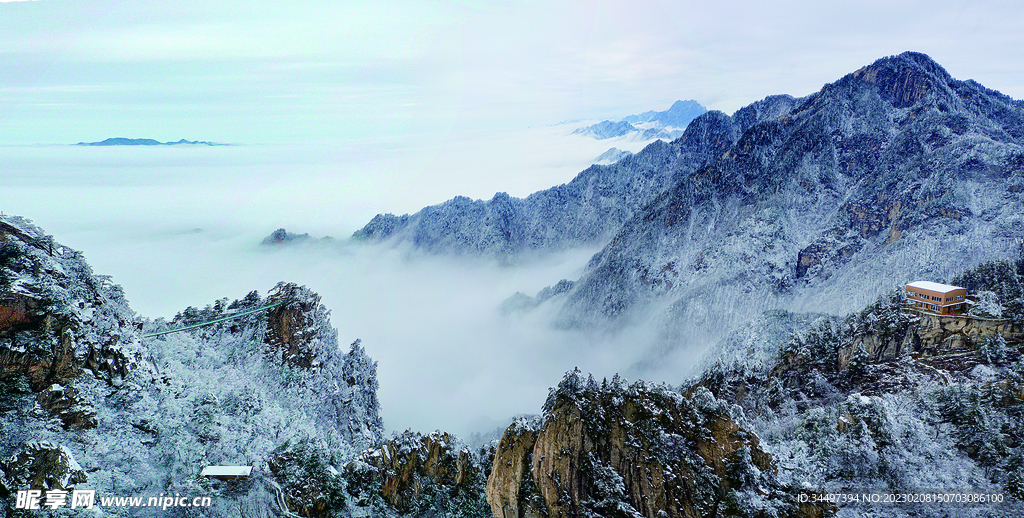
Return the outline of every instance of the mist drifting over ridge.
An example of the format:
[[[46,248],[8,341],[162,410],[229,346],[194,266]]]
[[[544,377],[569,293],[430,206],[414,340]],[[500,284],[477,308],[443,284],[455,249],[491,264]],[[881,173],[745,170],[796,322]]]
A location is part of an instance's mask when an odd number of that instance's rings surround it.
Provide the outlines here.
[[[257,145],[213,147],[5,147],[11,165],[2,180],[7,197],[4,213],[25,215],[67,245],[82,251],[97,273],[111,275],[122,286],[133,309],[146,318],[169,318],[189,306],[202,307],[224,297],[236,299],[254,289],[264,293],[281,280],[304,284],[320,294],[343,343],[359,338],[379,365],[382,413],[387,429],[445,429],[464,435],[502,425],[509,416],[534,411],[561,374],[578,365],[609,376],[627,366],[628,347],[613,337],[551,329],[543,315],[509,316],[500,313],[500,303],[518,291],[533,294],[557,278],[577,278],[596,247],[575,249],[513,267],[486,260],[426,257],[401,248],[347,245],[343,240],[381,208],[413,210],[458,192],[486,199],[499,190],[522,196],[572,177],[610,146],[640,151],[643,141],[601,141],[569,135],[574,126],[564,125],[501,133],[352,143],[340,147]],[[339,237],[337,246],[278,249],[258,246],[269,231],[282,226],[315,235]],[[422,179],[440,168],[446,175],[426,184]],[[490,159],[497,153],[507,158],[497,164]]]

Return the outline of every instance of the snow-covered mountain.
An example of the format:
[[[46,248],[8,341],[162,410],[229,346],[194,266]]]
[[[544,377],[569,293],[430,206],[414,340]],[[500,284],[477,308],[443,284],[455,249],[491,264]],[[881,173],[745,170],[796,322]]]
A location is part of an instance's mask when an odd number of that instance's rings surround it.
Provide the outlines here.
[[[562,326],[615,327],[631,322],[662,328],[661,348],[707,346],[766,309],[779,308],[845,313],[862,306],[899,283],[918,278],[941,280],[978,262],[1005,256],[1024,231],[1024,104],[972,81],[958,81],[924,54],[907,53],[879,60],[803,98],[773,95],[728,115],[712,111],[695,118],[680,138],[670,143],[658,141],[613,165],[588,167],[571,182],[519,199],[500,194],[488,202],[458,198],[407,216],[380,215],[354,235],[358,240],[404,242],[431,253],[496,255],[512,261],[523,251],[546,251],[599,242],[607,243],[571,288],[550,300]]]
[[[627,116],[618,121],[607,120],[575,130],[573,133],[591,137],[598,140],[627,136],[639,140],[665,139],[672,140],[679,137],[690,122],[701,114],[708,112],[706,108],[693,100],[677,101],[666,111],[648,111],[640,114]]]
[[[292,510],[343,503],[344,481],[334,476],[356,453],[379,442],[383,433],[377,398],[376,365],[357,341],[343,350],[318,296],[307,288],[281,282],[265,298],[254,292],[236,301],[219,300],[202,309],[187,308],[170,321],[143,319],[130,309],[119,286],[104,276],[94,275],[80,253],[61,245],[23,218],[4,216],[0,221],[0,510],[13,514],[14,492],[29,488],[45,490],[94,489],[99,497],[148,497],[166,494],[213,497],[216,507],[176,512],[175,516],[275,516]],[[253,475],[242,486],[214,482],[198,475],[208,465],[253,465]],[[105,508],[115,516],[158,516],[166,511],[159,508]],[[179,332],[159,333],[212,321],[216,323]]]
[[[567,325],[602,325],[657,310],[656,322],[666,328],[666,340],[676,346],[713,343],[717,336],[767,309],[780,307],[842,314],[857,309],[900,283],[915,279],[942,280],[981,261],[1005,257],[1024,233],[1024,104],[971,81],[957,81],[924,54],[908,53],[875,62],[804,98],[775,97],[741,110],[732,118],[737,137],[721,153],[678,180],[627,221],[599,254],[594,255],[582,277],[563,295],[562,320]],[[691,128],[714,116],[713,112],[694,120]]]
[[[909,53],[877,60],[806,97],[772,96],[733,113],[705,112],[671,143],[659,141],[611,165],[589,167],[568,183],[518,199],[500,193],[487,202],[460,197],[407,216],[379,215],[354,236],[362,241],[409,246],[430,253],[506,259],[603,242],[578,280],[553,280],[536,296],[514,295],[504,312],[547,311],[561,326],[615,330],[633,323],[661,330],[644,359],[653,370],[674,350],[709,348],[703,364],[680,388],[591,378],[572,370],[551,392],[538,417],[516,420],[499,439],[474,452],[449,434],[408,432],[384,439],[376,396],[376,367],[358,341],[342,349],[315,292],[293,284],[181,311],[170,323],[137,316],[111,279],[93,274],[83,258],[19,217],[0,217],[0,506],[7,512],[20,488],[91,488],[114,494],[213,494],[222,505],[202,512],[176,510],[178,516],[546,516],[945,516],[1020,517],[1024,498],[1024,247],[1024,104],[971,81],[957,81],[926,55]],[[967,287],[988,314],[953,318],[913,312],[892,287],[910,279],[945,281]],[[797,499],[850,490],[863,494],[998,494],[1006,505],[834,505]],[[243,483],[217,484],[196,475],[205,464],[252,464],[257,474]],[[302,239],[281,229],[268,244]],[[155,334],[211,321],[207,326],[162,335]],[[682,381],[682,371],[661,371],[666,379]]]
[[[718,112],[711,112],[696,119],[687,129],[684,135],[670,144],[659,140],[651,143],[641,151],[610,165],[594,165],[581,172],[571,182],[534,193],[521,200],[500,192],[488,201],[457,197],[442,204],[427,207],[412,215],[380,214],[353,235],[354,239],[370,242],[406,243],[430,253],[461,255],[483,255],[513,262],[523,253],[543,253],[607,241],[625,222],[667,188],[725,152],[748,125],[758,121],[761,114],[774,114],[778,103],[793,103],[787,96],[767,99],[741,110],[731,117]]]

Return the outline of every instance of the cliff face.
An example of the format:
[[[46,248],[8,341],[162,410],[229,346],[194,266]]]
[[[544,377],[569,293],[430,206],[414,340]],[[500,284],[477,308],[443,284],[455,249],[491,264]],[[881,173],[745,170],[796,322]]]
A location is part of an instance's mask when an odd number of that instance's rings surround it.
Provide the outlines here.
[[[797,505],[796,497],[776,482],[773,459],[759,448],[757,437],[737,424],[727,407],[704,390],[684,396],[666,389],[640,383],[627,386],[617,379],[601,384],[584,378],[577,372],[569,374],[548,398],[542,420],[518,422],[508,429],[498,445],[487,487],[488,500],[495,517],[564,516],[700,516],[729,515],[768,516],[779,512],[792,516],[820,516],[825,510]]]
[[[75,459],[71,451],[62,446],[46,442],[29,442],[23,450],[9,458],[0,460],[0,497],[7,497],[20,489],[28,487],[50,490],[68,490],[88,481],[87,475]]]
[[[522,419],[516,421],[505,431],[496,448],[493,461],[493,468],[487,480],[486,492],[488,504],[496,518],[534,518],[546,516],[546,504],[539,492],[533,478],[533,450],[537,440],[537,432],[541,424],[540,420],[528,420]]]
[[[862,311],[839,321],[821,320],[804,333],[795,333],[781,353],[781,359],[772,369],[773,375],[794,383],[798,380],[807,380],[810,372],[815,370],[830,376],[837,376],[852,369],[861,372],[866,364],[883,365],[893,364],[905,357],[913,359],[915,365],[936,367],[955,372],[967,372],[982,361],[976,352],[989,341],[998,338],[1004,346],[1010,345],[1009,354],[1013,355],[1014,346],[1024,341],[1024,329],[1012,319],[998,320],[964,316],[945,316],[911,309],[904,306],[901,292],[893,292]]]
[[[96,426],[94,403],[74,386],[85,371],[115,387],[139,364],[143,356],[139,333],[141,325],[128,307],[120,288],[104,277],[94,275],[79,253],[56,243],[26,219],[5,216],[0,221],[0,363],[0,382],[11,384],[26,383],[40,406],[62,421],[65,428],[87,428]]]
[[[319,368],[318,360],[324,352],[325,344],[337,343],[337,333],[332,327],[320,325],[327,319],[327,310],[321,305],[319,296],[304,288],[296,285],[281,283],[267,299],[268,304],[285,303],[268,310],[266,315],[267,323],[264,342],[282,362],[297,368],[306,369]]]
[[[856,352],[862,349],[872,360],[878,362],[895,360],[905,353],[915,353],[923,357],[936,356],[973,351],[979,348],[988,337],[1001,336],[1008,342],[1020,342],[1024,337],[1024,329],[1009,320],[999,320],[954,316],[944,316],[907,309],[900,320],[906,324],[890,333],[865,333],[855,336],[849,344],[840,348],[838,356],[840,370],[848,368],[851,360]]]

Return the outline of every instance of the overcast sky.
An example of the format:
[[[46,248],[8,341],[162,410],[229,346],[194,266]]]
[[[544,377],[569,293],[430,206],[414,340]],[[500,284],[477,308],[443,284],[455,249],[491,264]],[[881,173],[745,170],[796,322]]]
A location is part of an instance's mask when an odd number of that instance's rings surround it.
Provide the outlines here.
[[[616,117],[651,109],[665,109],[675,99],[691,99],[726,113],[775,92],[804,95],[882,56],[913,50],[928,53],[957,78],[971,78],[1017,98],[1024,98],[1024,72],[1018,51],[1024,47],[1024,19],[1021,2],[923,1],[916,2],[868,1],[678,2],[488,2],[294,1],[266,2],[38,0],[0,3],[0,144],[65,143],[119,136],[249,143],[319,142],[546,125],[569,119]]]

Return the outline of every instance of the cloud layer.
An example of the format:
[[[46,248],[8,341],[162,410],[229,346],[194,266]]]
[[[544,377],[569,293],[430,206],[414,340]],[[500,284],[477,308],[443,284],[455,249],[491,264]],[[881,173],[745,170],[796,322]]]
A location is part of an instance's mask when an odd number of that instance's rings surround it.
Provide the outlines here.
[[[203,306],[223,297],[240,298],[253,289],[265,292],[279,281],[299,282],[321,294],[344,345],[359,337],[379,366],[383,415],[388,429],[447,430],[463,434],[491,429],[512,415],[537,411],[550,387],[575,366],[608,376],[633,366],[647,341],[636,336],[594,336],[551,329],[543,311],[523,316],[504,316],[499,310],[500,303],[518,290],[531,294],[563,278],[576,279],[595,249],[575,250],[515,267],[502,267],[486,261],[407,256],[403,250],[346,245],[267,249],[258,243],[275,228],[345,238],[380,210],[413,211],[456,194],[488,199],[500,188],[518,196],[570,179],[609,146],[638,150],[643,143],[617,139],[598,141],[571,134],[574,125],[483,135],[464,135],[418,142],[370,141],[350,148],[318,146],[204,146],[144,147],[12,146],[1,148],[9,162],[0,186],[5,195],[3,211],[29,217],[64,244],[82,250],[96,272],[110,275],[123,286],[133,308],[145,317],[171,317],[188,306]]]

